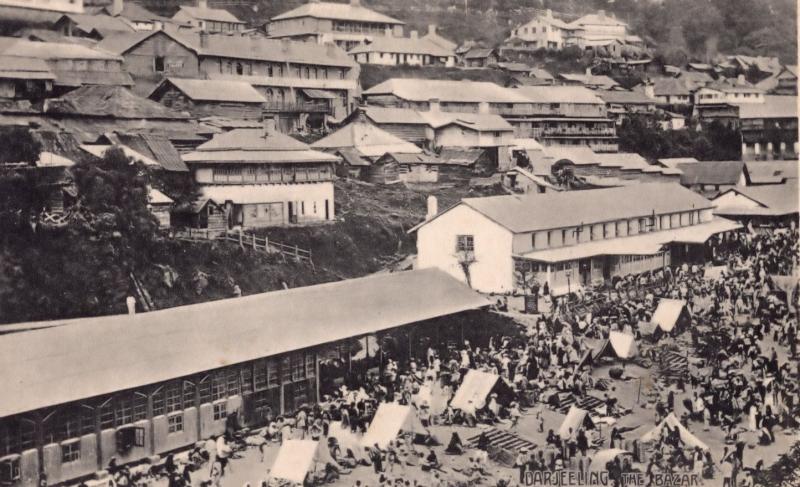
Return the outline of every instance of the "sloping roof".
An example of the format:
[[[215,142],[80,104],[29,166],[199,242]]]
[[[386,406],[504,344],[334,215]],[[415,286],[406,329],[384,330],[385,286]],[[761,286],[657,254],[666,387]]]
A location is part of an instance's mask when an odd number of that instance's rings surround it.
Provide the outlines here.
[[[401,25],[405,23],[401,21],[377,12],[360,5],[354,5],[350,3],[345,3],[323,2],[309,2],[297,8],[276,16],[271,19],[273,21],[304,17],[338,20],[348,20],[360,22],[368,22]]]
[[[401,432],[417,434],[425,434],[427,431],[419,419],[414,408],[409,405],[403,405],[393,402],[392,403],[382,402],[378,407],[368,429],[362,439],[362,446],[370,446],[377,445],[381,448],[385,448],[392,441],[396,439]]]
[[[513,89],[530,101],[536,103],[566,103],[589,104],[604,104],[604,101],[593,91],[581,86],[523,86]]]
[[[557,228],[564,228],[578,225],[650,216],[654,210],[656,214],[672,213],[680,211],[697,210],[711,207],[710,202],[701,196],[676,184],[644,183],[625,187],[571,192],[556,192],[520,196],[514,195],[463,199],[461,203],[475,210],[513,232],[518,233]],[[634,204],[634,202],[647,202],[644,204]]]
[[[122,61],[121,57],[99,49],[94,49],[81,44],[66,42],[37,42],[19,38],[5,37],[0,37],[0,54],[11,56],[32,58],[48,60],[65,59],[96,60],[105,60]]]
[[[45,61],[41,59],[2,55],[0,55],[0,78],[11,79],[25,79],[32,80],[36,79],[47,80],[54,80],[55,76]]]
[[[313,42],[305,42],[286,40],[269,39],[257,36],[210,34],[206,35],[204,45],[201,41],[201,34],[197,32],[176,31],[170,27],[162,30],[131,33],[117,33],[106,36],[97,46],[107,51],[122,55],[153,35],[164,35],[201,56],[221,57],[225,58],[251,60],[313,64],[323,66],[356,67],[357,63],[342,49],[332,44],[323,45]]]
[[[578,429],[582,427],[591,425],[593,427],[593,422],[589,414],[586,410],[577,407],[572,404],[558,430],[558,435],[563,439],[569,438],[571,428],[573,433],[577,433]]]
[[[375,37],[371,42],[361,43],[350,49],[349,54],[370,53],[389,53],[404,54],[427,55],[439,57],[454,57],[456,53],[451,49],[446,49],[425,38],[387,37]]]
[[[616,26],[626,26],[628,24],[616,18],[606,14],[595,13],[585,15],[570,23],[571,26],[597,25]]]
[[[150,187],[152,188],[148,188],[148,203],[154,205],[168,205],[173,203],[174,201],[169,197],[162,192],[157,189]]]
[[[135,30],[127,23],[119,18],[104,14],[90,15],[92,14],[76,14],[70,13],[65,15],[61,18],[67,18],[75,24],[76,28],[88,34],[95,32],[131,32]]]
[[[183,172],[188,172],[188,167],[186,166],[177,150],[167,138],[157,134],[140,134],[118,133],[112,137],[122,145],[124,145],[149,158],[158,162],[162,168],[168,171]]]
[[[426,125],[429,123],[421,116],[421,112],[412,109],[388,107],[371,106],[361,107],[365,114],[369,119],[378,124],[398,124],[421,125]]]
[[[402,99],[412,101],[428,101],[432,99],[437,99],[443,102],[466,102],[477,103],[483,101],[493,103],[529,103],[528,99],[518,90],[514,90],[489,82],[417,79],[407,78],[391,78],[363,92],[363,96],[392,94]]]
[[[658,159],[658,163],[668,168],[673,168],[673,169],[677,168],[679,164],[686,163],[696,163],[700,161],[692,157],[680,157],[678,158],[664,158]]]
[[[765,95],[763,103],[744,103],[739,105],[739,119],[745,119],[791,118],[798,118],[797,96]]]
[[[155,21],[168,22],[170,19],[165,18],[150,11],[138,4],[131,1],[123,2],[123,8],[119,15],[119,16],[134,22],[146,22]],[[106,11],[108,12],[109,8],[107,6]]]
[[[529,76],[535,78],[539,79],[552,80],[554,79],[553,75],[546,70],[542,68],[535,67],[530,70]]]
[[[487,397],[492,390],[499,379],[497,375],[473,369],[471,369],[466,374],[461,384],[452,399],[450,404],[454,409],[471,410],[481,409],[485,406]]]
[[[748,161],[745,164],[752,184],[772,184],[781,183],[785,180],[798,180],[799,161]]]
[[[759,204],[762,208],[751,208],[719,207],[714,210],[716,214],[731,216],[779,216],[790,215],[798,212],[800,205],[800,196],[796,179],[783,184],[771,184],[765,185],[733,188],[729,190],[740,194]]]
[[[44,111],[49,114],[64,114],[101,117],[110,117],[124,119],[188,119],[187,115],[182,114],[153,101],[137,96],[125,88],[114,86],[83,86],[66,94],[59,98],[47,100],[44,106]]]
[[[570,81],[578,82],[585,85],[592,86],[597,86],[605,88],[610,88],[618,85],[618,83],[606,75],[593,75],[581,74],[561,73],[557,77]]]
[[[653,81],[654,85],[654,94],[657,96],[688,96],[692,93],[683,80],[671,78],[658,78]]]
[[[440,270],[427,269],[380,275],[137,314],[75,319],[55,320],[51,328],[0,336],[0,367],[4,372],[0,384],[6,391],[13,386],[15,393],[0,395],[0,417],[159,382],[217,368],[225,364],[234,364],[358,336],[488,305],[488,300]],[[92,343],[94,353],[86,354],[87,343]]]
[[[676,325],[681,314],[686,306],[685,301],[680,300],[661,298],[652,316],[650,321],[656,324],[665,332],[669,332],[673,330]]]
[[[435,31],[431,32],[429,29],[429,32],[425,35],[422,38],[430,41],[442,48],[454,53],[456,48],[458,47],[458,44],[442,36]]]
[[[491,114],[465,113],[434,111],[419,112],[419,114],[429,125],[435,129],[455,124],[473,131],[485,132],[490,131],[494,132],[509,131],[513,131],[513,127],[501,115]]]
[[[356,148],[362,155],[369,157],[379,157],[389,152],[408,153],[417,154],[423,151],[417,146],[383,130],[367,121],[355,120],[333,133],[313,143],[311,147],[318,149]]]
[[[467,52],[464,56],[465,59],[482,59],[490,57],[495,51],[493,48],[488,48],[474,47]]]
[[[704,161],[697,163],[686,163],[678,164],[677,168],[682,171],[681,180],[681,184],[686,185],[706,184],[707,185],[736,185],[744,171],[746,171],[744,162],[738,161]]]
[[[183,155],[184,162],[191,163],[226,163],[230,162],[249,163],[293,163],[316,162],[334,162],[338,160],[336,156],[312,149],[307,144],[274,130],[266,131],[262,129],[236,129],[231,131],[216,135],[209,141],[202,144],[194,151]],[[235,193],[236,198],[242,198],[244,193]],[[228,191],[224,187],[220,191]],[[221,200],[210,196],[217,201]]]
[[[642,436],[640,441],[645,442],[655,441],[660,438],[662,429],[667,425],[672,429],[678,428],[681,441],[686,445],[692,448],[697,447],[703,450],[708,450],[708,446],[693,434],[685,427],[680,422],[673,412],[670,412],[668,416],[657,426]]]
[[[195,6],[181,6],[178,13],[182,12],[196,19],[218,22],[234,23],[243,24],[245,23],[226,10],[222,9],[208,8],[203,8]]]
[[[656,100],[639,91],[617,90],[597,90],[596,94],[607,103],[630,104],[655,104]]]
[[[372,165],[371,161],[367,158],[363,156],[358,150],[351,148],[341,148],[336,151],[336,154],[340,156],[348,165],[355,167],[368,167]]]
[[[254,88],[248,83],[240,81],[188,79],[180,78],[167,78],[158,86],[154,89],[153,93],[159,91],[163,85],[167,83],[172,85],[189,98],[193,100],[202,101],[248,103],[257,104],[265,103],[266,99]]]
[[[635,338],[633,335],[616,331],[610,331],[609,338],[609,342],[617,356],[620,358],[625,359],[631,358],[636,355],[637,350]]]

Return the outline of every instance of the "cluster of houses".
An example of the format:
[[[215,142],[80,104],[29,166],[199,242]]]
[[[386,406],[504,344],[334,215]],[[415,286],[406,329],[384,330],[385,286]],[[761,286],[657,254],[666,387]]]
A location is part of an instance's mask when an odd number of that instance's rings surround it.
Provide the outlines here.
[[[18,27],[13,36],[0,37],[0,126],[27,126],[45,140],[50,163],[35,162],[57,172],[84,158],[101,157],[112,145],[170,178],[190,178],[198,185],[200,197],[194,202],[175,204],[177,197],[152,188],[151,205],[163,224],[217,229],[246,228],[326,222],[335,220],[334,178],[355,178],[378,184],[496,184],[513,193],[551,193],[579,189],[626,187],[642,183],[679,183],[702,192],[731,185],[691,180],[695,167],[655,164],[636,154],[619,153],[617,129],[626,118],[643,115],[669,129],[681,129],[689,116],[703,124],[716,119],[740,128],[744,159],[797,159],[796,68],[767,58],[731,57],[712,67],[695,63],[653,78],[633,89],[623,89],[613,78],[591,72],[551,74],[538,67],[503,60],[496,49],[456,44],[441,36],[432,25],[427,34],[405,33],[405,23],[368,8],[358,0],[336,3],[313,0],[271,19],[265,26],[251,25],[204,0],[188,1],[171,18],[154,14],[132,0],[109,0],[84,6],[81,0],[0,1],[0,22]],[[609,42],[641,48],[641,39],[631,35],[625,23],[601,11],[567,22],[545,10],[533,20],[514,29],[512,36],[532,48],[611,49]],[[362,64],[459,66],[464,70],[490,65],[509,74],[507,83],[394,77],[365,89],[359,84]],[[67,177],[56,178],[46,211],[63,211],[74,197]],[[745,81],[740,73],[764,74],[756,85]]]

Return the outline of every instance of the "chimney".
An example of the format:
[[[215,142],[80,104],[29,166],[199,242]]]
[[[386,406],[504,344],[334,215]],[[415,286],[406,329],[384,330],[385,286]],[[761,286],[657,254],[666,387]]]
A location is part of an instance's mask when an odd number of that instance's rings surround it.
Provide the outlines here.
[[[136,314],[136,301],[134,297],[129,295],[126,299],[126,303],[127,307],[128,315],[133,316]]]
[[[588,76],[592,76],[592,72],[591,67],[587,67],[585,70],[585,75]]]
[[[427,208],[426,221],[431,219],[437,215],[438,211],[438,202],[437,197],[433,195],[429,195],[427,199]]]
[[[201,9],[208,9],[208,4],[207,0],[197,0],[197,7]]]
[[[644,92],[647,97],[651,98],[655,98],[654,87],[654,83],[653,83],[648,80],[644,85]]]
[[[203,30],[199,32],[200,43],[200,47],[203,48],[208,48],[208,39],[209,35],[207,31]]]
[[[437,98],[433,98],[429,100],[429,111],[432,112],[439,112],[441,111],[441,107],[440,100]]]
[[[598,11],[597,16],[601,19],[605,18],[605,10],[602,10],[602,9]]]
[[[362,105],[356,108],[355,124],[356,123],[368,123],[368,121],[366,113]]]
[[[437,34],[437,25],[435,24],[429,24],[428,29],[428,33],[429,35],[433,35]]]
[[[480,101],[478,107],[478,113],[481,114],[488,114],[490,113],[490,109],[489,102],[484,101]]]
[[[551,9],[547,9],[545,14],[546,18],[551,18],[553,17]]]
[[[274,117],[265,117],[263,121],[264,138],[268,138],[271,136],[275,135],[276,131],[276,121]]]
[[[737,84],[740,85],[745,85],[747,84],[746,79],[744,74],[739,74],[737,77]]]
[[[123,2],[123,0],[113,0],[113,1],[110,7],[109,14],[114,17],[119,16],[122,12],[124,7]]]
[[[361,4],[360,0],[350,0],[350,5],[355,6],[360,6]]]
[[[417,30],[413,30],[411,31],[410,32],[410,38],[415,40],[418,39],[418,32]]]

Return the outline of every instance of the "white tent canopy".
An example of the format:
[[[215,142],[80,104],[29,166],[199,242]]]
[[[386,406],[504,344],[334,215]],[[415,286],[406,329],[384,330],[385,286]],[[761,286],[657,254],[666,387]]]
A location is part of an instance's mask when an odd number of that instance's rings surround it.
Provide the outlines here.
[[[563,439],[570,437],[570,430],[571,428],[573,433],[578,433],[577,432],[581,426],[594,427],[594,423],[589,415],[588,411],[584,410],[573,405],[571,406],[558,431],[558,435]]]
[[[361,442],[363,446],[372,446],[376,444],[381,448],[384,448],[402,432],[420,434],[428,434],[428,432],[419,419],[415,411],[411,406],[403,405],[396,403],[381,403],[370,425]]]
[[[674,414],[675,413],[670,413],[660,424],[645,434],[641,438],[641,442],[649,442],[654,441],[660,438],[662,433],[663,428],[667,425],[672,429],[677,428],[679,432],[681,441],[686,445],[693,448],[698,447],[704,450],[708,450],[708,446],[683,426]]]
[[[499,376],[489,373],[472,369],[468,371],[461,385],[454,396],[451,402],[451,406],[455,409],[468,410],[475,410],[483,408],[486,403],[486,398],[492,390],[499,379]]]
[[[651,320],[651,322],[655,323],[665,332],[669,332],[673,330],[676,325],[681,314],[686,305],[686,301],[680,300],[669,299],[661,298]]]
[[[624,359],[633,358],[637,353],[637,346],[635,338],[632,334],[624,333],[615,331],[611,331],[609,337],[609,341],[617,356]]]
[[[335,438],[337,441],[342,455],[347,456],[348,449],[352,452],[353,456],[356,460],[360,460],[366,457],[362,444],[360,436],[353,432],[352,432],[350,428],[343,427],[341,421],[330,423],[328,431],[328,438]]]
[[[286,480],[302,484],[308,472],[312,470],[316,463],[325,463],[332,460],[326,446],[315,440],[286,440],[281,446],[270,472],[271,478]]]
[[[606,465],[619,455],[632,454],[626,450],[615,448],[611,449],[604,449],[599,451],[594,455],[591,458],[589,469],[591,471],[602,471],[606,470]]]

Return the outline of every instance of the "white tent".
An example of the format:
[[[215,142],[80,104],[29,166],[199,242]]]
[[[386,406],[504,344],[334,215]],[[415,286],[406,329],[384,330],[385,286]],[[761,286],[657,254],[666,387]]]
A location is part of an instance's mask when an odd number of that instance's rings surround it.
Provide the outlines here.
[[[609,337],[609,341],[611,345],[618,357],[625,359],[631,358],[637,354],[637,347],[635,337],[631,334],[624,333],[615,331],[611,331]]]
[[[330,423],[328,431],[328,438],[335,438],[339,445],[342,456],[347,456],[347,452],[348,450],[352,451],[353,455],[356,460],[360,460],[366,457],[361,441],[361,437],[348,428],[343,427],[341,421]]]
[[[469,370],[464,378],[464,380],[451,401],[451,405],[454,409],[471,410],[482,409],[486,403],[486,398],[492,390],[499,379],[499,376],[485,372],[476,370]]]
[[[594,428],[594,424],[588,412],[573,405],[571,406],[558,431],[558,435],[563,439],[569,438],[571,428],[574,435],[582,425],[589,429]]]
[[[651,319],[651,322],[656,323],[662,331],[669,332],[673,330],[677,323],[686,305],[686,301],[662,298],[659,302],[657,307]]]
[[[394,440],[402,432],[407,433],[424,434],[428,434],[428,432],[419,419],[414,409],[410,406],[401,405],[397,403],[381,403],[370,425],[361,442],[362,446],[372,446],[376,444],[382,448],[386,447],[390,441]]]
[[[591,461],[589,467],[589,471],[605,471],[608,463],[620,455],[632,454],[628,451],[616,448],[606,449],[599,451],[591,457]]]
[[[704,450],[708,450],[708,446],[683,426],[674,414],[675,413],[670,413],[660,424],[645,434],[641,438],[641,442],[649,442],[654,441],[660,438],[662,433],[663,428],[667,425],[672,429],[677,428],[679,432],[681,441],[686,445],[693,448],[698,447]]]
[[[315,440],[286,440],[281,446],[279,451],[270,471],[271,478],[286,480],[297,483],[303,483],[308,472],[313,470],[317,463],[324,464],[332,460],[326,446]]]

